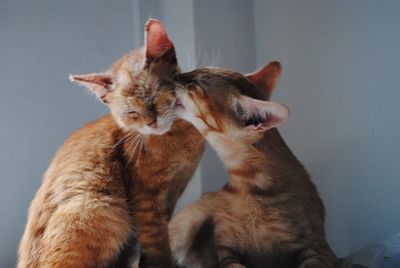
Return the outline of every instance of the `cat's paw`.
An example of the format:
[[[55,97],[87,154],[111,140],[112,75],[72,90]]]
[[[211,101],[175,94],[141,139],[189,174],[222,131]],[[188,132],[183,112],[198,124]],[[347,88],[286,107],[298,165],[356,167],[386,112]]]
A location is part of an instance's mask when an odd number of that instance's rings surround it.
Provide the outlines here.
[[[231,263],[224,267],[225,268],[246,268],[246,266],[241,265],[243,264],[237,263]]]
[[[301,264],[298,268],[333,268],[336,266],[332,265],[329,265],[325,263],[318,260],[312,259],[310,259]]]

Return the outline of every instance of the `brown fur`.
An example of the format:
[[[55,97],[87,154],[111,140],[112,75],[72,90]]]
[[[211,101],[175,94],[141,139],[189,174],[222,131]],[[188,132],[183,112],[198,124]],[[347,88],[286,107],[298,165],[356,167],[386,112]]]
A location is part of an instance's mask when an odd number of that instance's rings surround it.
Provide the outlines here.
[[[257,86],[263,85],[264,92],[256,93],[257,89],[246,77],[233,71],[218,69],[202,69],[180,76],[181,83],[190,85],[178,95],[183,105],[182,116],[195,125],[222,159],[230,174],[230,179],[220,192],[206,194],[199,200],[179,213],[171,222],[169,228],[173,255],[180,265],[194,267],[334,267],[335,257],[325,239],[324,228],[324,208],[316,189],[305,169],[289,149],[276,128],[263,132],[253,131],[241,124],[234,106],[235,100],[241,98],[241,94],[264,99],[270,96],[273,87],[280,72],[280,64],[274,63],[256,74],[249,75],[250,79],[264,79],[263,81],[254,81]],[[196,235],[210,218],[214,221],[209,233],[214,233],[213,237],[209,235],[209,242],[200,249],[192,246],[197,244]],[[205,120],[218,122],[220,131],[210,130]],[[212,118],[205,119],[203,113]],[[270,76],[264,80],[265,74]]]
[[[43,182],[34,199],[29,210],[28,222],[20,244],[18,268],[53,267],[128,267],[134,254],[139,240],[142,252],[141,266],[172,267],[168,239],[167,224],[177,201],[193,174],[200,159],[204,144],[203,139],[197,130],[184,120],[175,120],[173,109],[175,98],[171,82],[172,76],[179,71],[176,62],[174,49],[158,21],[151,20],[147,25],[148,36],[147,45],[152,49],[135,51],[120,59],[107,73],[72,76],[73,80],[80,82],[91,90],[110,107],[112,115],[106,116],[83,127],[71,135],[57,153],[45,174]],[[158,135],[147,135],[139,133],[145,129]],[[160,34],[162,38],[151,39],[151,34]],[[139,112],[132,115],[132,109]],[[162,49],[155,49],[161,44]]]

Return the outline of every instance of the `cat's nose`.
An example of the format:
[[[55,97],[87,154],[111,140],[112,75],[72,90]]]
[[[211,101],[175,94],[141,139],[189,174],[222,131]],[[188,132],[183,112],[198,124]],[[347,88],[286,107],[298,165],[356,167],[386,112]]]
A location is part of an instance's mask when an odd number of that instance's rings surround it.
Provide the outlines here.
[[[154,120],[148,123],[147,122],[147,126],[154,128],[157,127],[157,121],[155,118]]]

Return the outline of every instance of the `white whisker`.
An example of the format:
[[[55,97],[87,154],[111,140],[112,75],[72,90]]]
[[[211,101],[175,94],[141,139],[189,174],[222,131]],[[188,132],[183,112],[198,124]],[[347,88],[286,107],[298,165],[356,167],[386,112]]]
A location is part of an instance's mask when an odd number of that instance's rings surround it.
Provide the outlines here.
[[[129,147],[127,151],[128,151],[130,155],[127,163],[127,167],[128,167],[132,160],[134,156],[138,154],[139,152],[139,156],[138,159],[140,156],[140,150],[138,152],[137,149],[140,149],[140,144],[141,145],[143,140],[143,136],[140,133],[136,132],[138,133],[130,143]]]
[[[133,138],[131,137],[137,135],[137,133],[135,132],[129,132],[125,135],[115,143],[112,147],[113,149],[118,146],[122,144],[128,140],[129,138]]]

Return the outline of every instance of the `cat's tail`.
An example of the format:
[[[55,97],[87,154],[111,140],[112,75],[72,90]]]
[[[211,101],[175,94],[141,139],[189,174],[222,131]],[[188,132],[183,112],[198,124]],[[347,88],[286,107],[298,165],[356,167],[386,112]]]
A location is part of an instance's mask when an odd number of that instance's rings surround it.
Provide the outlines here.
[[[169,233],[172,255],[178,266],[191,267],[205,267],[209,268],[213,267],[217,267],[217,258],[214,241],[214,236],[213,215],[215,200],[217,196],[217,193],[206,193],[197,201],[181,210],[171,221],[169,224]]]

